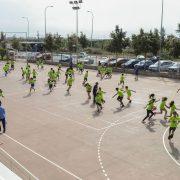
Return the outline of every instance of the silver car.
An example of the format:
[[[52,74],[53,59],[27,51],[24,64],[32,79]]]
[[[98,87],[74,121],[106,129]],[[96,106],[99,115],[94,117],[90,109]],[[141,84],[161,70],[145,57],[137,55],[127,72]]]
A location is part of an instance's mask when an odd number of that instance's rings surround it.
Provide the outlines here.
[[[174,65],[174,62],[169,60],[162,60],[158,62],[157,62],[149,67],[149,70],[154,71],[158,71],[159,69],[159,64],[160,66],[160,71],[168,71],[168,68]]]

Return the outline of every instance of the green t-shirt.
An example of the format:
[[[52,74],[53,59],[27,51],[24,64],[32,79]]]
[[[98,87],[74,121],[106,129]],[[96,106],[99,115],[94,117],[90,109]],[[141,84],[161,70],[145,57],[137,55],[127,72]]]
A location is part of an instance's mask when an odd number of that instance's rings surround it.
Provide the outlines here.
[[[87,85],[86,88],[87,92],[91,92],[92,90],[92,86],[91,85]]]
[[[151,101],[147,104],[146,109],[149,110],[153,110],[154,104],[155,103]]]
[[[118,97],[124,97],[124,96],[123,92],[120,88],[117,93],[118,95]]]
[[[176,108],[175,104],[171,106],[173,107],[170,108],[170,112],[171,114],[174,113],[177,108]]]
[[[164,110],[165,109],[166,101],[162,101],[160,105],[160,110]]]
[[[74,79],[70,77],[67,82],[68,86],[72,86],[72,84],[74,81]]]
[[[127,89],[129,90],[126,90],[127,96],[130,97],[131,97],[132,93],[131,94],[131,90]]]
[[[86,72],[84,76],[85,79],[88,78],[88,73]]]
[[[172,118],[171,116],[169,120],[170,122],[170,127],[175,128],[177,127],[180,120],[180,116],[176,117],[172,116]]]
[[[102,98],[100,94],[97,94],[95,98],[96,103],[101,104],[102,104]]]

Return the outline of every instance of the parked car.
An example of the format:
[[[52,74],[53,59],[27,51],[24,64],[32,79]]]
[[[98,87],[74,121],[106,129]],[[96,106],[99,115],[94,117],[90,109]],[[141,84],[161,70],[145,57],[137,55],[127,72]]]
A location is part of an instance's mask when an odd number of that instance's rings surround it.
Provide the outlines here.
[[[145,60],[145,57],[143,55],[139,55],[135,58],[141,60]]]
[[[142,70],[148,70],[149,66],[152,66],[150,65],[154,64],[154,62],[150,60],[143,60],[138,63],[134,65],[134,67]]]
[[[107,57],[103,57],[99,59],[99,62],[103,65],[107,64],[109,62],[109,58]]]
[[[139,59],[130,59],[130,60],[123,64],[122,65],[123,68],[126,68],[133,69],[135,64],[139,63],[141,60]]]
[[[89,55],[85,52],[80,52],[79,55],[80,58],[84,58],[88,56]]]
[[[168,68],[172,66],[174,63],[172,61],[168,60],[163,60],[159,61],[149,67],[149,70],[154,71],[158,71],[159,69],[159,64],[160,66],[160,71],[168,71]]]
[[[112,67],[116,67],[114,66],[121,67],[122,64],[126,63],[129,59],[125,58],[121,58],[115,59],[117,58],[113,58],[109,60],[109,65]]]
[[[84,57],[86,58],[81,58],[77,61],[82,62],[85,64],[93,64],[95,60],[91,57]]]
[[[180,62],[175,62],[172,66],[168,68],[169,72],[180,72]]]

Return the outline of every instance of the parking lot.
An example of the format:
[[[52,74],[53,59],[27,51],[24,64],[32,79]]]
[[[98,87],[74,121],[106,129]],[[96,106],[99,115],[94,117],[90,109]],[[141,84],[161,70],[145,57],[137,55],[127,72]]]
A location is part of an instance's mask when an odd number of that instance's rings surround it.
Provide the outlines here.
[[[29,96],[29,85],[24,83],[21,79],[21,72],[20,68],[26,64],[18,62],[14,71],[6,78],[2,76],[2,63],[0,63],[0,88],[4,90],[5,97],[2,101],[7,113],[7,133],[0,136],[1,148],[7,152],[32,173],[41,180],[71,180],[75,179],[94,180],[145,180],[167,180],[171,179],[176,180],[180,180],[180,129],[176,131],[173,143],[169,143],[167,136],[168,124],[164,124],[162,115],[153,116],[153,125],[140,123],[146,112],[145,107],[150,93],[155,93],[158,100],[167,95],[168,101],[175,100],[177,107],[180,108],[180,94],[175,93],[180,86],[180,80],[175,80],[163,78],[147,77],[140,76],[139,81],[135,82],[133,75],[126,75],[126,85],[137,92],[133,96],[133,102],[129,107],[128,105],[123,109],[119,109],[119,103],[111,97],[115,94],[115,89],[118,83],[120,74],[118,73],[114,74],[111,80],[106,79],[102,81],[96,77],[96,71],[89,70],[89,82],[93,85],[98,81],[105,92],[105,102],[102,114],[96,113],[96,108],[91,101],[87,101],[86,89],[82,86],[83,76],[75,72],[75,82],[72,88],[71,96],[68,96],[66,92],[67,87],[64,83],[64,72],[53,93],[49,94],[46,86],[47,78],[47,74],[51,66],[46,65],[44,70],[38,70],[38,75],[36,87],[36,92]],[[37,69],[33,63],[32,67]],[[128,103],[125,97],[125,104]],[[18,176],[24,176],[19,173]]]

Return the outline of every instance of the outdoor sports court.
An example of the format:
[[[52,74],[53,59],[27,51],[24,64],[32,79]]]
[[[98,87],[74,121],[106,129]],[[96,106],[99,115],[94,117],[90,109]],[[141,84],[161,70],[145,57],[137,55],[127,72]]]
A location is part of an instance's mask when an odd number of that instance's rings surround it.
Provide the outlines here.
[[[98,81],[105,92],[105,102],[102,114],[96,114],[96,107],[92,105],[92,101],[88,102],[85,88],[82,85],[83,79],[83,75],[75,74],[75,82],[71,90],[71,97],[66,94],[67,87],[64,83],[64,71],[61,78],[52,94],[48,94],[48,89],[45,85],[47,82],[47,74],[51,66],[45,66],[45,70],[38,70],[38,75],[36,87],[37,91],[30,96],[28,95],[30,86],[21,79],[21,72],[20,67],[25,65],[25,63],[17,63],[15,71],[10,74],[7,78],[0,77],[0,88],[4,90],[5,98],[2,102],[7,112],[7,133],[0,136],[0,142],[4,142],[0,147],[8,153],[38,178],[41,180],[71,180],[75,179],[94,180],[158,180],[180,180],[180,129],[176,130],[173,143],[169,143],[167,136],[167,130],[168,126],[162,122],[164,116],[160,115],[155,116],[154,124],[150,125],[141,123],[142,118],[146,115],[145,107],[150,93],[155,93],[158,100],[165,96],[169,98],[168,102],[174,99],[178,108],[180,108],[180,94],[175,94],[179,86],[180,89],[180,81],[162,78],[140,77],[138,82],[134,82],[134,78],[131,74],[126,76],[126,81],[129,88],[135,90],[137,94],[133,94],[133,100],[132,104],[121,110],[116,98],[112,99],[119,80],[119,74],[113,74],[112,80],[105,80],[101,81],[96,76],[96,71],[89,71],[89,82],[93,85]],[[2,62],[0,68],[0,73],[2,76]],[[125,96],[125,102],[127,105],[126,94]],[[32,66],[37,69],[35,65],[30,65]]]

